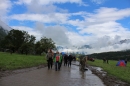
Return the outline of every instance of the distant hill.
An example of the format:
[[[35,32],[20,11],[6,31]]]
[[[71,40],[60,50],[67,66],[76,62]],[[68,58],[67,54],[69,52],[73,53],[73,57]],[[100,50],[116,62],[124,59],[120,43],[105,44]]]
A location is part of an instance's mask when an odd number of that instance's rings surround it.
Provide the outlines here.
[[[108,52],[96,53],[88,55],[89,57],[98,58],[96,59],[101,59],[105,58],[111,60],[126,60],[124,59],[130,60],[130,50],[123,50],[121,51],[112,51]]]
[[[4,29],[4,28],[0,26],[0,40],[2,40],[8,33],[8,31]]]
[[[126,43],[130,43],[130,39],[123,39],[125,40],[121,40],[120,43],[121,44]]]
[[[10,29],[11,31],[11,28],[6,24],[0,20],[0,42],[8,33]]]

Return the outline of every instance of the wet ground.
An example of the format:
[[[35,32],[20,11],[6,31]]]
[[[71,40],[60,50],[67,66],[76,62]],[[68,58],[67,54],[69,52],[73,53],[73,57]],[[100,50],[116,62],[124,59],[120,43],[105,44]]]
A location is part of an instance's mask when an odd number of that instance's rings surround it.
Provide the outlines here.
[[[102,68],[98,67],[88,66],[88,67],[92,72],[92,73],[96,75],[101,79],[102,79],[102,80],[105,84],[107,86],[130,86],[130,84],[120,80],[114,76],[111,76],[106,73],[108,72],[103,71]]]
[[[20,70],[16,70],[11,72],[4,75],[0,78],[0,86],[105,86],[101,80],[100,78],[93,74],[92,73],[89,69],[85,72],[84,73],[79,71],[79,68],[78,63],[72,63],[74,64],[70,67],[62,66],[60,71],[55,71],[54,68],[50,70],[47,69],[47,67],[32,68],[31,70],[31,68],[27,70],[27,69]]]

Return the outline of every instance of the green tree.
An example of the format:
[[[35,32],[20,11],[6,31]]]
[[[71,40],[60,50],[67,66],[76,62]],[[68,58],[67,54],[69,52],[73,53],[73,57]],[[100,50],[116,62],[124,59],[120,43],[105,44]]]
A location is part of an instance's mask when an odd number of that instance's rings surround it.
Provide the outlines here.
[[[24,33],[22,31],[18,30],[11,29],[13,30],[9,31],[9,32],[5,39],[6,40],[6,44],[9,49],[8,45],[9,46],[10,45],[14,46],[14,49],[12,50],[13,52],[18,51],[19,47],[20,48],[24,41]]]
[[[42,51],[43,51],[41,45],[40,41],[38,41],[37,43],[36,41],[35,48],[35,54],[41,55]]]
[[[6,48],[11,49],[14,53],[16,51],[20,51],[20,53],[23,52],[21,53],[26,52],[26,55],[29,51],[27,50],[33,49],[35,40],[35,38],[32,34],[31,36],[27,33],[29,32],[18,30],[11,29],[13,30],[9,31],[8,35],[5,37],[5,42]]]
[[[55,44],[51,38],[42,37],[44,38],[40,38],[42,39],[36,43],[35,46],[36,54],[41,54],[43,52],[47,52],[48,49],[54,49],[55,48]]]
[[[19,52],[23,54],[24,52],[27,56],[28,53],[33,54],[34,50],[34,44],[36,39],[35,36],[31,35],[31,36],[26,32],[24,32],[25,36],[24,34],[25,39],[24,42],[21,46],[19,50],[21,51]]]

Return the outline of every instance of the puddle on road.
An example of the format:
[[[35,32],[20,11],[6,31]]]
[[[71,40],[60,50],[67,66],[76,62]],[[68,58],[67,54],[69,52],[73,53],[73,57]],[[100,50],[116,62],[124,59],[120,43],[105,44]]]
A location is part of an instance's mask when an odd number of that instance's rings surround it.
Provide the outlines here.
[[[96,67],[90,66],[98,72],[102,73],[102,76],[106,76],[107,72],[103,71],[102,68],[98,67]]]
[[[79,71],[79,67],[75,66],[71,69],[71,78],[80,78],[84,79],[88,76],[93,74],[92,73],[89,69],[87,71],[83,72]]]
[[[74,66],[73,67],[71,70],[71,78],[73,79],[77,79],[75,78],[80,79],[87,81],[88,83],[89,81],[89,85],[92,86],[105,86],[101,80],[100,78],[93,74],[92,75],[92,71],[90,69],[86,68],[89,70],[87,70],[84,72],[79,71],[79,65],[78,67],[79,63],[77,62],[73,63]],[[103,70],[99,67],[95,68],[99,71]],[[88,86],[87,84],[86,86]]]

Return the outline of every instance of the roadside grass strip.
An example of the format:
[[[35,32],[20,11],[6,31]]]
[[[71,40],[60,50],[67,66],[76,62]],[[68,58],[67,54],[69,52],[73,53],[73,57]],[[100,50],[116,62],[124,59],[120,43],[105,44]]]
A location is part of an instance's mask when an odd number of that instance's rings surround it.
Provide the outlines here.
[[[24,68],[36,66],[41,65],[46,63],[46,61],[45,56],[41,55],[43,56],[30,55],[26,55],[18,54],[13,53],[12,56],[10,53],[0,52],[0,70],[11,70]]]
[[[116,65],[118,61],[110,60],[109,59],[109,64],[105,63],[103,63],[103,60],[100,60],[96,59],[95,62],[88,61],[88,64],[94,66],[100,67],[104,69],[103,70],[107,72],[109,76],[110,75],[115,76],[117,78],[123,81],[130,83],[130,76],[129,78],[130,74],[130,62],[128,62],[126,67],[124,67],[116,66]]]

